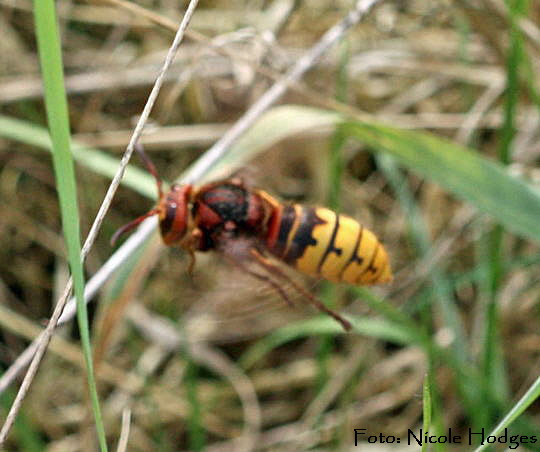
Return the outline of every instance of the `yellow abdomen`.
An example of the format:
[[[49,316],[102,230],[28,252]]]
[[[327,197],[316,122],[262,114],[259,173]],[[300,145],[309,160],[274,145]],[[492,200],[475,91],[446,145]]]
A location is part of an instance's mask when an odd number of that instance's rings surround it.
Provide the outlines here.
[[[314,208],[296,205],[282,207],[279,229],[276,242],[270,250],[271,252],[303,273],[337,282],[343,281],[350,284],[361,285],[384,283],[393,279],[387,253],[383,246],[374,234],[355,220],[345,215],[339,215],[328,209],[320,207]]]

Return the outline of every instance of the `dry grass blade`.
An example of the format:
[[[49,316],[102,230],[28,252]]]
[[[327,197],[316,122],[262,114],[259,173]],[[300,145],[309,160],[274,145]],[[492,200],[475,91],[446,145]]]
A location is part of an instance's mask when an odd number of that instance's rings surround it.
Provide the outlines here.
[[[24,399],[37,372],[40,363],[46,351],[55,329],[63,308],[71,293],[73,283],[71,277],[68,283],[61,298],[57,304],[46,329],[43,332],[22,354],[28,361],[24,362],[20,359],[15,362],[16,366],[24,365],[18,368],[13,366],[14,370],[22,371],[31,359],[30,365],[18,391],[15,400],[11,406],[8,414],[0,432],[0,446],[4,443],[22,405]],[[9,376],[15,377],[19,374],[12,372]],[[9,374],[10,368],[3,377]],[[27,352],[29,350],[35,351],[35,353]]]
[[[131,410],[128,408],[124,408],[122,415],[122,426],[121,433],[118,444],[117,448],[117,452],[124,452],[128,450],[127,448],[128,444],[130,430],[131,418]]]

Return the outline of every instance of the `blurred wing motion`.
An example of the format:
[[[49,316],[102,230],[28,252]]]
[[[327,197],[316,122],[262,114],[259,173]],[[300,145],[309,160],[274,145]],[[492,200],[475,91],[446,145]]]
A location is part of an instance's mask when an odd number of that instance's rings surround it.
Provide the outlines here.
[[[292,321],[304,319],[313,314],[313,310],[303,296],[293,285],[301,286],[304,291],[312,293],[319,282],[308,281],[286,266],[276,261],[275,264],[295,282],[283,281],[277,290],[275,285],[252,275],[242,268],[232,264],[223,256],[219,256],[210,262],[198,262],[193,277],[195,288],[186,301],[189,305],[184,314],[185,327],[196,330],[194,335],[218,343],[224,343],[261,336]]]

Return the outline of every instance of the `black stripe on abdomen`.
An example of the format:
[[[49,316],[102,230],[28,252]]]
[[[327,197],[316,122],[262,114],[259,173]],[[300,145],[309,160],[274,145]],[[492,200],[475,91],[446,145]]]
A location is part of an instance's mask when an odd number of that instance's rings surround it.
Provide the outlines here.
[[[294,265],[294,262],[304,254],[305,249],[309,246],[314,246],[317,244],[317,240],[313,236],[314,227],[326,223],[318,217],[314,208],[301,206],[302,213],[300,218],[298,227],[292,239],[288,250],[283,259],[286,263]]]

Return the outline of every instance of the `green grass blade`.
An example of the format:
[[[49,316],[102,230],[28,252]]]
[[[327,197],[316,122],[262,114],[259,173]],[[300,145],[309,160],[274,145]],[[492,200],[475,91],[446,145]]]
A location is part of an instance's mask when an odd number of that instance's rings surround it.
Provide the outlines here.
[[[426,375],[424,379],[423,386],[423,422],[422,426],[423,432],[429,432],[431,427],[432,417],[432,409],[431,386],[431,379],[429,375]],[[427,452],[429,445],[427,442],[422,442],[422,452]]]
[[[53,0],[36,0],[34,4],[35,20],[39,54],[44,85],[46,110],[53,147],[53,162],[62,218],[63,229],[78,308],[77,312],[82,345],[87,368],[87,377],[101,451],[107,451],[106,437],[100,410],[93,368],[87,313],[84,298],[84,278],[81,257],[80,232],[74,167],[70,147],[70,133],[67,104],[64,86],[60,39],[56,19],[55,5]]]
[[[194,452],[200,452],[205,449],[206,441],[206,437],[202,417],[203,406],[201,403],[199,393],[198,374],[199,370],[198,366],[193,360],[187,346],[183,349],[183,356],[186,362],[185,379],[185,386],[187,395],[187,399],[190,406],[190,411],[187,420],[187,429],[189,437],[190,450]]]
[[[334,335],[343,334],[343,328],[333,319],[326,316],[319,316],[304,321],[292,323],[281,328],[256,343],[243,354],[239,361],[241,367],[246,369],[252,366],[273,349],[286,343],[300,338],[324,335]],[[352,323],[352,330],[350,334],[355,333],[399,344],[418,344],[419,340],[416,329],[411,330],[403,325],[394,323],[385,319],[380,319],[361,317],[353,317],[348,314],[347,319]]]
[[[537,379],[529,389],[513,407],[495,428],[486,436],[498,436],[504,429],[509,427],[521,414],[537,400],[540,398],[540,376]],[[487,448],[490,444],[486,442],[476,449],[475,452],[478,452]]]
[[[375,149],[380,149],[390,153],[403,165],[440,185],[458,197],[474,205],[481,211],[487,213],[511,231],[540,242],[540,229],[537,222],[540,217],[540,196],[527,183],[509,174],[502,166],[479,155],[461,146],[427,133],[399,129],[374,123],[370,124],[357,122],[344,124],[346,132]]]
[[[504,164],[509,164],[511,161],[511,145],[516,132],[516,113],[520,92],[520,86],[519,73],[523,60],[523,40],[517,23],[518,17],[524,5],[523,1],[520,0],[516,2],[512,2],[514,7],[510,7],[510,42],[509,51],[506,61],[506,84],[504,108],[504,120],[503,125],[500,131],[499,160]]]

